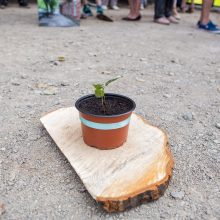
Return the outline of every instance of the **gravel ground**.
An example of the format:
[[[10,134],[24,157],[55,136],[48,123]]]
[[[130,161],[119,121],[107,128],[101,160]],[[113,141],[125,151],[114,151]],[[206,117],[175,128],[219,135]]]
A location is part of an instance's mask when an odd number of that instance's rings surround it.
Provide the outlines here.
[[[18,8],[16,5],[1,11],[0,16],[0,126],[0,218],[5,219],[109,219],[220,219],[220,60],[220,37],[194,29],[199,16],[199,12],[192,15],[182,15],[181,24],[167,27],[152,23],[153,11],[151,7],[142,12],[143,18],[140,22],[132,23],[121,21],[121,17],[127,13],[126,9],[116,12],[107,12],[115,18],[115,23],[106,23],[93,18],[83,21],[80,28],[41,28],[37,26],[36,8],[34,4],[29,10]],[[92,92],[92,83],[104,81],[120,74],[125,77],[109,86],[108,91],[112,91],[125,94],[133,98],[137,104],[136,112],[143,116],[153,124],[165,130],[169,134],[171,148],[175,161],[175,167],[172,180],[164,196],[155,202],[147,203],[122,213],[114,214],[109,214],[102,210],[85,190],[81,181],[40,123],[39,118],[45,113],[59,108],[72,106],[75,100],[80,96]],[[218,13],[213,13],[213,19],[220,25],[220,17]],[[60,55],[66,58],[64,62],[56,61]]]

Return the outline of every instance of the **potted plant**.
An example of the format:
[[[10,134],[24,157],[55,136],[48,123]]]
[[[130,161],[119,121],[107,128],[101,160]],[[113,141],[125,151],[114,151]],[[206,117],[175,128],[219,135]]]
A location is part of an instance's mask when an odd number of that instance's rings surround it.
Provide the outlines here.
[[[125,96],[117,94],[111,93],[105,93],[105,87],[121,77],[121,76],[115,78],[110,80],[103,84],[93,84],[95,90],[94,94],[87,95],[80,98],[76,101],[75,105],[79,112],[81,123],[83,138],[84,142],[88,145],[96,148],[105,150],[110,149],[116,148],[122,145],[126,141],[128,133],[128,129],[131,115],[136,106],[135,102],[131,99]]]

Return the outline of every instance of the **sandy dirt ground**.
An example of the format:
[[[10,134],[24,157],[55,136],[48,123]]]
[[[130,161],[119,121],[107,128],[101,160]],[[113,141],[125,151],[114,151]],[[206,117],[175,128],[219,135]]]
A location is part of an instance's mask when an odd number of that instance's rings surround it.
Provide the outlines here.
[[[140,22],[129,23],[121,20],[122,16],[127,15],[127,8],[118,12],[112,11],[108,12],[114,19],[115,23],[106,23],[93,18],[82,21],[80,27],[74,28],[41,28],[37,26],[37,10],[35,5],[31,5],[31,9],[21,9],[15,5],[0,11],[0,150],[0,214],[2,219],[75,219],[79,220],[96,219],[207,219],[220,219],[220,72],[220,36],[214,35],[197,30],[195,26],[199,16],[199,11],[192,15],[183,14],[180,25],[161,26],[152,22],[153,13],[152,6],[142,12],[143,18]],[[175,160],[175,167],[172,180],[164,196],[155,202],[147,203],[122,213],[109,214],[102,210],[89,195],[75,172],[54,143],[39,121],[40,117],[47,112],[63,107],[73,106],[75,100],[82,95],[92,92],[92,84],[110,79],[117,75],[124,75],[122,79],[108,87],[108,91],[122,93],[133,98],[137,104],[136,112],[144,117],[151,123],[164,129],[169,135],[171,149]],[[220,25],[220,13],[212,13],[212,19]],[[66,58],[64,62],[56,61],[60,55]]]

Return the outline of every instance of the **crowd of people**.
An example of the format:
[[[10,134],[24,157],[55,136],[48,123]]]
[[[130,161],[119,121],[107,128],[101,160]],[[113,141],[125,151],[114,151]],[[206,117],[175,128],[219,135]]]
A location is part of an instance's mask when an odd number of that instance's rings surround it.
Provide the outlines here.
[[[180,17],[177,9],[177,5],[179,6],[179,10],[184,13],[185,12],[194,13],[194,0],[191,0],[191,3],[187,9],[186,0],[155,0],[154,15],[154,20],[156,23],[164,25],[177,24],[179,23]],[[220,28],[210,20],[210,11],[214,0],[203,0],[201,15],[197,25],[198,28],[207,31],[212,32],[210,33],[220,34]],[[122,19],[126,21],[137,21],[141,19],[141,15],[140,10],[144,8],[147,4],[147,0],[128,0],[130,9],[128,15]],[[97,15],[104,15],[104,11],[108,9],[109,7],[114,10],[119,10],[118,4],[118,0],[95,0],[96,6],[96,11]],[[88,0],[81,0],[82,4],[82,18],[86,18],[93,15],[92,11],[88,2]],[[28,7],[28,0],[18,0],[19,5],[23,7]],[[7,0],[0,0],[0,5],[2,9],[7,5]]]
[[[180,19],[177,9],[177,0],[155,0],[154,15],[154,20],[155,22],[163,25],[178,24]],[[210,20],[210,11],[214,0],[203,0],[202,10],[201,13],[200,18],[197,24],[197,28],[216,34],[220,34],[220,28]],[[144,0],[128,0],[130,8],[128,16],[122,18],[123,20],[128,21],[137,21],[141,19],[141,15],[140,11],[144,6],[147,2]],[[108,9],[108,5],[109,7],[115,10],[119,10],[119,7],[117,5],[117,0],[96,0],[97,9],[97,13],[104,13],[104,10]],[[180,7],[180,11],[184,13],[185,12],[194,13],[194,0],[192,0],[187,10],[186,4],[186,0],[181,0],[179,3]],[[91,10],[86,2],[84,2],[83,10],[83,14],[87,17],[92,15]],[[86,1],[88,0],[83,0]]]

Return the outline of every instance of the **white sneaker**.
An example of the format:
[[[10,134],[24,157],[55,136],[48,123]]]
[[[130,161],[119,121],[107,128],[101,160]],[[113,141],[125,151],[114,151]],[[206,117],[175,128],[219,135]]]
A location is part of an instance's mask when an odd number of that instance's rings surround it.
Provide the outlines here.
[[[143,10],[144,10],[144,6],[145,5],[141,4],[140,9]]]
[[[120,8],[116,5],[115,5],[111,7],[113,8],[111,9],[115,10],[119,10]]]
[[[104,10],[108,10],[108,7],[106,5],[102,5],[102,9]]]

